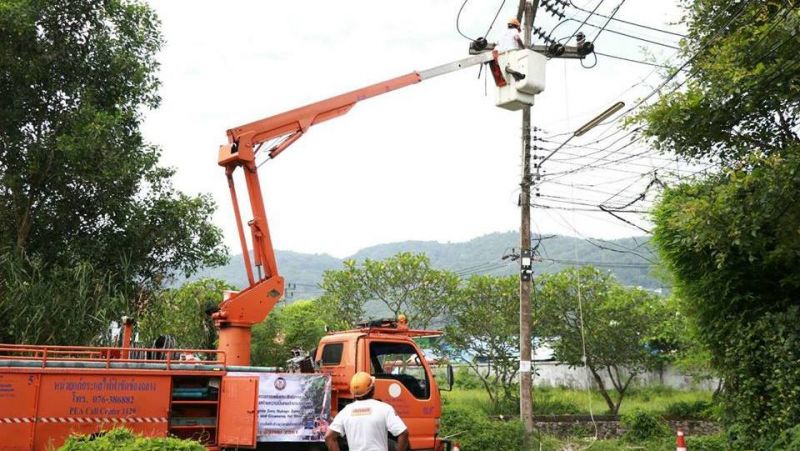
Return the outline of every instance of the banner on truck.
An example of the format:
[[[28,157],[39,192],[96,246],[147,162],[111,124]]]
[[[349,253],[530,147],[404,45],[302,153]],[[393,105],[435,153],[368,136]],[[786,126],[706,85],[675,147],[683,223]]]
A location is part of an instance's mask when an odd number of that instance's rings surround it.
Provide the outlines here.
[[[258,419],[257,442],[315,442],[324,441],[324,437],[331,420],[331,375],[323,374],[254,373],[229,373],[229,375],[259,377]]]

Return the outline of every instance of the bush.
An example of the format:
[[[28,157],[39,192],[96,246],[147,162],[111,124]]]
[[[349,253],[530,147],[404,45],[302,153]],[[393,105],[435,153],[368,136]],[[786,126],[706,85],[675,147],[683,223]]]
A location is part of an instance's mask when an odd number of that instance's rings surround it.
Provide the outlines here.
[[[652,413],[637,409],[631,413],[623,415],[621,421],[622,425],[627,431],[624,436],[625,441],[638,443],[671,435],[670,431],[666,423],[658,416]]]
[[[442,436],[457,434],[453,439],[462,445],[462,449],[473,450],[495,450],[499,451],[512,450],[519,450],[522,445],[523,432],[521,423],[517,420],[511,421],[502,421],[490,420],[482,411],[459,406],[446,406],[442,416]]]
[[[800,309],[793,307],[784,312],[766,314],[751,323],[734,329],[725,338],[727,343],[724,357],[721,361],[722,375],[725,379],[725,390],[722,395],[724,413],[723,418],[730,436],[738,449],[769,449],[779,437],[800,423],[800,367],[797,363],[800,359]]]
[[[669,419],[712,419],[714,416],[714,405],[708,401],[702,400],[698,400],[693,402],[681,401],[669,404],[664,411],[664,416]]]
[[[118,428],[109,431],[98,436],[71,436],[58,451],[205,451],[205,447],[197,442],[172,438],[147,438],[136,435],[128,429]]]
[[[798,425],[782,432],[777,440],[772,445],[771,450],[776,451],[796,451],[800,450],[800,423]]]
[[[691,449],[693,451],[725,451],[730,449],[725,435],[720,433],[714,435],[691,437],[687,437],[687,449]]]
[[[471,368],[464,366],[457,368],[454,377],[454,388],[463,389],[484,389],[484,385]]]

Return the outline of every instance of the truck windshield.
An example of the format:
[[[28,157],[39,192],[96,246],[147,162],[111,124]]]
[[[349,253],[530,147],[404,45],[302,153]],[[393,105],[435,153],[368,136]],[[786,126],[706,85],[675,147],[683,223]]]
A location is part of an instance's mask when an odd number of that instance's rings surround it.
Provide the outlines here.
[[[378,379],[393,379],[403,384],[413,396],[419,399],[429,399],[430,391],[428,377],[422,362],[421,357],[416,351],[414,347],[407,343],[379,342],[370,342],[370,349],[371,374]]]

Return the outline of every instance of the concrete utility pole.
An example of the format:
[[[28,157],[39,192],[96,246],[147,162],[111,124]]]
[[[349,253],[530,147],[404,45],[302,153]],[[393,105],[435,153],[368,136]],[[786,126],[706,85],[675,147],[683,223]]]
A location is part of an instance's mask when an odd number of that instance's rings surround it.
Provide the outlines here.
[[[532,182],[530,169],[531,145],[531,109],[529,105],[522,109],[522,172],[520,202],[521,211],[520,244],[521,253],[520,257],[520,362],[519,373],[520,395],[520,415],[524,429],[523,449],[529,450],[532,444],[533,426],[531,327],[532,255],[531,243],[530,206],[530,194]],[[523,43],[526,48],[530,48],[532,44],[532,28],[539,0],[528,1],[520,0],[518,11],[518,19],[522,19],[524,26]],[[523,12],[523,17],[519,17],[519,12]]]

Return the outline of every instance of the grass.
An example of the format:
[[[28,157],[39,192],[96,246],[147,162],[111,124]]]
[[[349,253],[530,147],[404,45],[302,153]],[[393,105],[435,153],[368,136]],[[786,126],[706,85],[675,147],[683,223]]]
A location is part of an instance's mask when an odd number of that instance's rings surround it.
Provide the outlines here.
[[[456,388],[451,392],[443,392],[444,407],[443,422],[443,435],[461,432],[459,439],[466,449],[495,449],[499,451],[520,449],[521,427],[518,418],[518,405],[514,402],[494,407],[484,389],[473,387],[467,388]],[[588,433],[582,433],[576,430],[574,437],[562,439],[548,436],[538,436],[531,451],[575,451],[580,450],[607,451],[626,450],[671,451],[675,449],[675,438],[670,436],[642,439],[647,441],[635,443],[621,439],[605,440],[593,440]],[[534,413],[538,415],[588,414],[590,398],[593,412],[597,414],[608,414],[606,405],[599,393],[594,390],[590,391],[556,387],[537,387],[534,392]],[[677,403],[692,404],[711,401],[712,393],[704,391],[683,391],[661,386],[647,387],[634,387],[629,390],[621,406],[620,414],[641,410],[660,416]],[[688,437],[689,449],[700,451],[726,451],[724,435],[700,437]],[[499,415],[510,417],[502,421],[495,418]]]
[[[608,414],[607,406],[601,395],[595,390],[590,391],[555,387],[537,387],[534,391],[534,413],[538,415],[589,414],[590,408],[594,414]],[[661,386],[654,386],[645,388],[633,387],[629,389],[621,405],[619,414],[624,414],[638,409],[655,413],[664,413],[669,405],[680,402],[711,401],[712,393],[705,391],[684,391]],[[445,402],[481,410],[488,415],[517,415],[518,405],[514,403],[494,407],[485,391],[481,389],[456,389],[451,392],[443,392]]]

